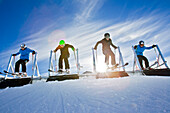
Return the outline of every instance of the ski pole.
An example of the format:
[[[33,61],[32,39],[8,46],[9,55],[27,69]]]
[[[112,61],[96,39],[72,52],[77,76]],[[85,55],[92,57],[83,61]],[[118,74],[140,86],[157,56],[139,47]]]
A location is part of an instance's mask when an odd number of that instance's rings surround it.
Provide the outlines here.
[[[57,63],[56,52],[55,53],[55,69],[57,73]]]
[[[14,69],[15,67],[15,55],[14,58],[14,63],[13,61],[14,65]]]
[[[157,66],[159,66],[159,58],[157,57],[159,57],[157,53],[155,47],[154,50],[156,55],[156,59],[158,64]]]
[[[96,68],[95,57],[94,52],[94,48],[92,48],[93,60],[93,68],[94,72],[96,72]]]
[[[96,60],[98,63],[97,52],[97,48],[96,51]]]
[[[76,58],[75,51],[74,52],[74,56],[75,62],[76,62]],[[77,63],[76,63],[76,67],[77,67]]]
[[[32,70],[33,72],[34,64],[34,57],[32,53]]]
[[[77,70],[78,72],[78,65],[76,61],[77,61],[76,56],[75,49],[74,51],[74,57],[76,65]]]
[[[77,55],[76,53],[77,57],[77,60],[78,72],[79,73],[81,67],[79,62],[79,58],[78,47],[76,50]]]

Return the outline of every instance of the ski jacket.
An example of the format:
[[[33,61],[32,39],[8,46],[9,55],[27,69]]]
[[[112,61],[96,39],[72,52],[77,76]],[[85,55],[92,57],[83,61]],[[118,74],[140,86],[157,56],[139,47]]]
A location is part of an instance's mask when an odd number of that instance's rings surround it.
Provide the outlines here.
[[[137,55],[139,55],[143,56],[143,53],[145,49],[149,49],[147,50],[152,49],[152,46],[148,47],[143,46],[142,48],[140,45],[137,45],[135,51]]]
[[[20,53],[20,59],[25,60],[29,60],[29,53],[31,52],[35,52],[35,51],[28,48],[23,49],[25,50],[20,49],[19,52],[16,53],[16,55],[19,55]]]
[[[63,57],[69,57],[70,55],[68,49],[71,48],[74,50],[74,47],[71,45],[67,44],[66,43],[64,47],[61,47],[60,45],[53,51],[55,52],[60,49],[61,55]]]
[[[94,48],[97,49],[98,44],[102,43],[100,44],[102,44],[102,48],[103,52],[106,51],[111,51],[110,45],[111,46],[116,49],[117,47],[114,45],[113,44],[111,39],[107,40],[106,39],[105,37],[103,40],[102,38],[102,40],[97,42]]]

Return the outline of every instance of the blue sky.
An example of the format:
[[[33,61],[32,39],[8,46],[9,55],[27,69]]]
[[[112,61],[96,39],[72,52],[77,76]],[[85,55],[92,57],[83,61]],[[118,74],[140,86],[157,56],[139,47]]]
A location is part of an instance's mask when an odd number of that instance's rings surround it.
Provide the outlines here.
[[[89,70],[93,68],[91,66],[92,62],[91,53],[91,49],[97,41],[102,39],[105,32],[110,32],[114,44],[120,46],[125,62],[129,62],[131,64],[126,68],[132,69],[131,66],[133,58],[131,47],[132,45],[137,44],[139,40],[144,40],[148,46],[152,45],[153,43],[159,45],[167,61],[170,61],[170,50],[168,50],[169,46],[170,16],[170,1],[166,0],[97,0],[30,0],[0,0],[0,36],[1,38],[0,55],[1,70],[6,69],[7,64],[10,54],[17,52],[21,43],[26,43],[29,48],[35,49],[38,53],[38,61],[41,74],[42,73],[46,73],[48,68],[48,63],[49,51],[57,46],[60,39],[64,39],[68,43],[73,44],[77,48],[79,48],[80,58],[80,63],[84,66],[84,70]],[[146,51],[146,55],[152,63],[154,59],[154,52],[150,51]],[[73,55],[70,57],[71,65],[74,65],[74,61]],[[101,54],[101,62],[103,58],[102,53],[100,53],[100,45],[99,47],[99,57]],[[87,59],[89,61],[87,64]]]

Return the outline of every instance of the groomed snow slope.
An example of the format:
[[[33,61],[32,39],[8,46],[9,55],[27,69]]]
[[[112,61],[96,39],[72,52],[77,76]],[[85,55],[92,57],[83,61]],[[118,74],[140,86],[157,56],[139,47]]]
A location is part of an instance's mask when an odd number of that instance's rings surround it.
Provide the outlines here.
[[[170,112],[170,78],[166,77],[153,77],[140,76],[136,77],[115,78],[111,79],[87,79],[71,80],[59,82],[58,81],[50,82],[41,81],[21,87],[11,88],[7,88],[0,91],[0,112],[3,113],[157,113]]]

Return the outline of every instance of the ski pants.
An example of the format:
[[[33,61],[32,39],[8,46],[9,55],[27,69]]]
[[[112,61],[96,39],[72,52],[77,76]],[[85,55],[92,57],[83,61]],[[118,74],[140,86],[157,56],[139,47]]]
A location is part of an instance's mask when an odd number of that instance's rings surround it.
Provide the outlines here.
[[[25,59],[27,60],[23,60],[21,59],[17,61],[15,65],[15,72],[19,72],[20,67],[20,63],[22,66],[22,72],[26,72],[26,63],[30,60]]]
[[[146,68],[150,67],[149,66],[149,63],[147,58],[146,57],[141,55],[137,55],[141,68],[143,69],[143,63],[142,62],[144,59],[145,63]]]
[[[108,66],[109,64],[109,56],[111,56],[111,65],[115,65],[116,64],[115,59],[115,54],[110,50],[108,51],[103,51],[103,53],[105,56],[105,62]]]
[[[69,55],[68,57],[60,55],[59,60],[59,69],[63,69],[63,59],[65,63],[65,69],[70,69],[69,64],[69,60],[68,62]]]

